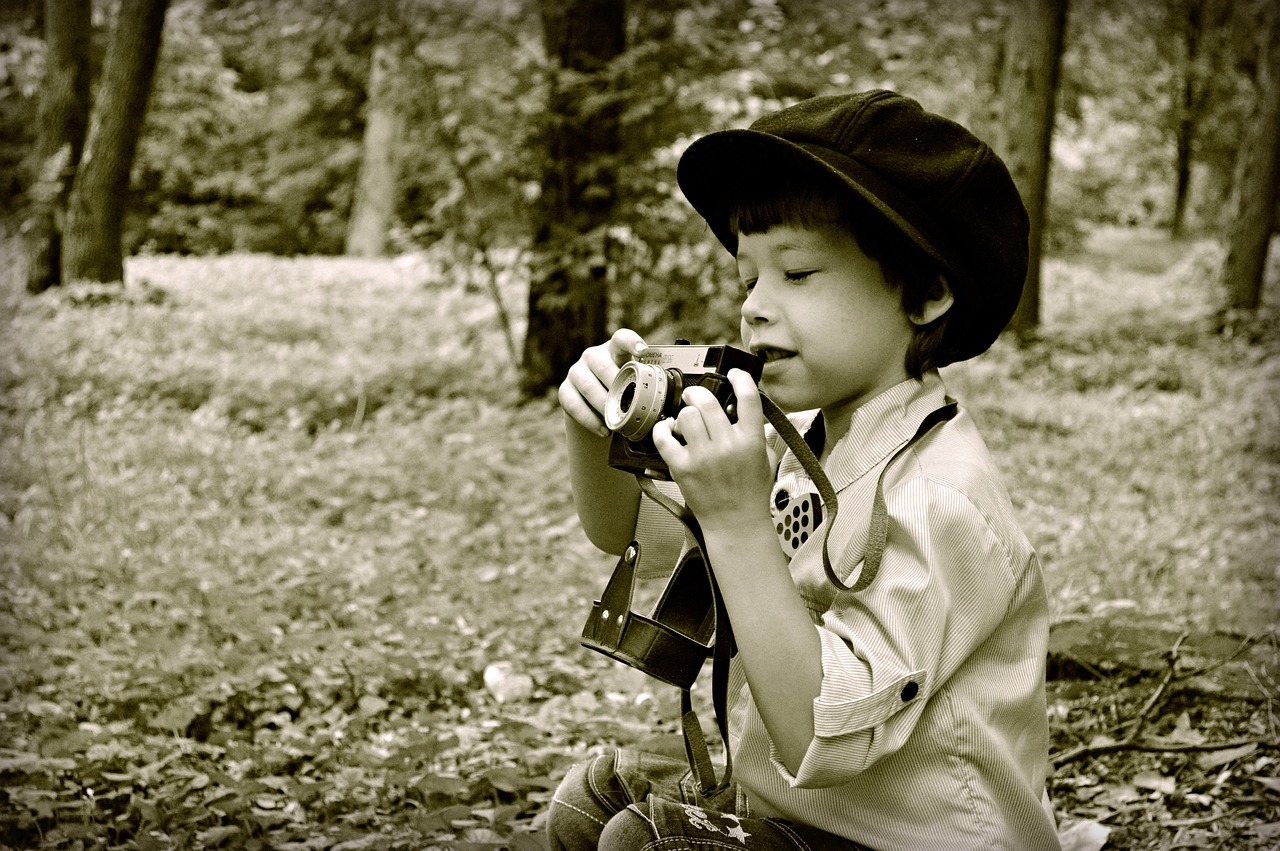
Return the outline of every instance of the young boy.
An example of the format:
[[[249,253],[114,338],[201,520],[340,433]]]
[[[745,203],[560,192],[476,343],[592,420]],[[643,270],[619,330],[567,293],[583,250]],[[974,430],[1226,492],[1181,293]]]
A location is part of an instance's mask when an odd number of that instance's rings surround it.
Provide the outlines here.
[[[701,798],[683,762],[624,750],[571,769],[551,803],[547,828],[556,849],[966,849],[1030,851],[1060,847],[1044,790],[1048,745],[1044,687],[1048,608],[1039,567],[973,421],[962,408],[896,456],[928,417],[949,403],[937,368],[980,354],[995,340],[1018,304],[1027,264],[1027,216],[1007,169],[989,147],[956,124],[893,92],[873,92],[805,100],[742,129],[713,133],[693,143],[681,159],[677,177],[686,196],[735,259],[745,292],[741,313],[742,344],[766,359],[759,387],[803,430],[837,493],[838,512],[826,547],[839,580],[852,586],[863,566],[876,491],[881,490],[890,518],[879,571],[861,591],[839,591],[825,575],[823,509],[803,468],[765,421],[755,382],[739,369],[728,373],[739,403],[735,422],[705,388],[687,388],[679,414],[654,426],[653,439],[700,528],[736,639],[727,698],[734,785],[711,801]],[[645,348],[638,335],[625,329],[583,353],[559,391],[567,422],[572,488],[585,531],[597,547],[621,553],[646,508],[633,477],[607,467],[608,432],[600,417],[608,387],[621,365]]]

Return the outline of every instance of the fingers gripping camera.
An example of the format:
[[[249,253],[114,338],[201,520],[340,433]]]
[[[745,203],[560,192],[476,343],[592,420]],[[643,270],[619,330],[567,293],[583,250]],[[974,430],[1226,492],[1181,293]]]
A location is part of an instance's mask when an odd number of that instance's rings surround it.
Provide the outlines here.
[[[651,431],[660,420],[676,416],[683,406],[682,395],[685,387],[700,386],[707,388],[731,416],[736,402],[727,374],[730,369],[742,369],[759,382],[764,360],[745,351],[729,346],[696,346],[678,340],[676,345],[650,347],[635,359],[623,365],[610,387],[603,414],[606,425],[613,432],[608,461],[612,467],[657,480],[670,480],[669,470],[652,442]]]

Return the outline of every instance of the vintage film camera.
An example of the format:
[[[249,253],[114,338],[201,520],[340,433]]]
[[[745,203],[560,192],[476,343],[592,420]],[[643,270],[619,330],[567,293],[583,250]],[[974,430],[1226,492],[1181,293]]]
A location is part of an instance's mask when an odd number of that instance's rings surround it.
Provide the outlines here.
[[[652,428],[659,420],[675,416],[683,406],[681,396],[685,387],[700,386],[709,389],[732,417],[735,403],[732,388],[726,376],[730,369],[741,368],[759,382],[763,363],[760,357],[730,346],[691,345],[686,341],[677,341],[676,345],[650,347],[635,359],[625,363],[613,381],[607,396],[604,413],[605,424],[613,431],[609,456],[609,466],[653,479],[669,480],[669,473],[651,438]]]
[[[594,603],[582,633],[581,644],[687,691],[710,653],[716,633],[731,642],[727,623],[717,624],[717,595],[713,576],[703,554],[696,519],[677,502],[660,491],[651,480],[670,480],[669,470],[654,446],[651,435],[653,426],[662,419],[675,416],[683,405],[681,398],[684,387],[703,386],[710,390],[732,417],[736,400],[726,372],[739,367],[759,381],[763,359],[730,346],[695,346],[679,340],[675,346],[654,346],[622,367],[609,389],[604,413],[606,424],[612,431],[609,466],[635,474],[643,491],[683,523],[696,542],[681,555],[650,617],[631,611],[636,598],[639,564],[648,542],[638,539],[632,542],[620,559],[601,598]]]

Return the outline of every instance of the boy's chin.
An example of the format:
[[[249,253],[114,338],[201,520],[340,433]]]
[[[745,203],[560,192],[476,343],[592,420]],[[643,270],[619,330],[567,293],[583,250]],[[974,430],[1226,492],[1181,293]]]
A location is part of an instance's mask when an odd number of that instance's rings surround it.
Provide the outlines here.
[[[772,386],[766,378],[759,384],[761,392],[784,412],[788,414],[808,410],[818,406],[810,403],[807,399],[799,397],[798,394],[789,393],[785,385],[781,386]]]

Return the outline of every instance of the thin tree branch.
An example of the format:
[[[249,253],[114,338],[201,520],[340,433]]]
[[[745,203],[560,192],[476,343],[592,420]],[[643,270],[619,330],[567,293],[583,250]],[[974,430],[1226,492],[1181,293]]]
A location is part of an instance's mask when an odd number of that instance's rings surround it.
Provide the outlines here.
[[[1130,728],[1123,741],[1130,742],[1135,741],[1149,719],[1152,712],[1161,701],[1165,695],[1169,686],[1175,679],[1181,646],[1190,634],[1184,631],[1176,640],[1167,655],[1168,664],[1159,684],[1144,704]]]
[[[495,306],[510,360],[514,368],[519,368],[520,358],[512,319],[508,310],[498,282],[498,271],[494,265],[491,253],[493,246],[488,227],[480,225],[465,235],[479,255],[486,289]],[[462,140],[458,128],[449,126],[445,119],[445,112],[435,76],[433,72],[429,77],[430,82],[425,88],[428,99],[427,104],[433,116],[435,130],[444,143],[446,158],[466,197],[473,200],[479,197],[468,169],[461,156]],[[459,230],[463,230],[467,218],[450,212],[450,216]]]
[[[1201,667],[1184,675],[1184,678],[1193,678],[1210,672],[1238,658],[1255,645],[1268,638],[1274,639],[1278,633],[1273,629],[1246,637],[1236,649],[1228,656]]]
[[[1280,740],[1270,740],[1260,737],[1250,737],[1226,741],[1194,744],[1190,743],[1169,744],[1141,741],[1123,741],[1092,745],[1084,745],[1065,751],[1053,756],[1051,761],[1055,768],[1084,757],[1089,757],[1124,751],[1135,751],[1159,753],[1201,752],[1225,750],[1256,744],[1272,748],[1280,748]]]
[[[1136,751],[1166,753],[1218,751],[1254,744],[1280,748],[1280,741],[1258,736],[1219,742],[1194,744],[1188,743],[1169,744],[1138,740],[1139,736],[1155,710],[1166,696],[1170,686],[1176,681],[1198,676],[1215,669],[1237,658],[1264,638],[1276,634],[1272,631],[1248,637],[1230,656],[1179,676],[1177,670],[1181,647],[1190,634],[1185,632],[1179,636],[1167,655],[1168,665],[1159,682],[1130,724],[1127,732],[1121,740],[1099,744],[1080,745],[1051,756],[1051,764],[1056,768],[1079,759],[1123,751]]]

